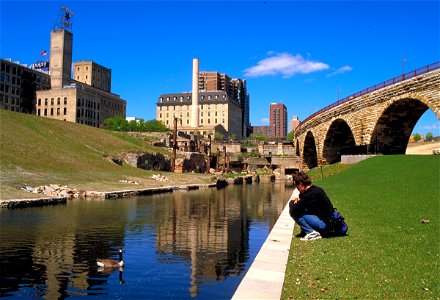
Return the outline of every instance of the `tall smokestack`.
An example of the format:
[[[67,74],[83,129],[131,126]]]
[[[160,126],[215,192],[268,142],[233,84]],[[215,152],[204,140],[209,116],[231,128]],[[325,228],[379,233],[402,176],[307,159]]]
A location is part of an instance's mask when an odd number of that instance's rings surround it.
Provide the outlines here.
[[[199,127],[199,88],[198,84],[199,74],[199,59],[194,57],[193,61],[192,92],[192,97],[191,118],[191,127],[195,128]]]

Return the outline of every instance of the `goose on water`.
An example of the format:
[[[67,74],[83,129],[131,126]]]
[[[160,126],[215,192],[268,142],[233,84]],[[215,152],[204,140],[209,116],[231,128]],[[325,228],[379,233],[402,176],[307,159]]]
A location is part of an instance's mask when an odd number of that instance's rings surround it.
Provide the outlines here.
[[[119,262],[115,260],[109,259],[97,259],[97,264],[99,267],[110,268],[115,268],[122,267],[124,266],[124,262],[122,257],[122,253],[125,251],[123,249],[119,249]]]

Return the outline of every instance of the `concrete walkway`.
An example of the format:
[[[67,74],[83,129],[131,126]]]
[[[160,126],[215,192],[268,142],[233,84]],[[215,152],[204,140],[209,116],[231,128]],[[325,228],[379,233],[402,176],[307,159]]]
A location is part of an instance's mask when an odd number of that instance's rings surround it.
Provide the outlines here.
[[[285,275],[285,271],[288,260],[294,226],[295,223],[289,214],[289,206],[288,202],[256,257],[250,268],[246,274],[232,298],[236,300],[253,299],[251,300],[262,299],[280,299]]]

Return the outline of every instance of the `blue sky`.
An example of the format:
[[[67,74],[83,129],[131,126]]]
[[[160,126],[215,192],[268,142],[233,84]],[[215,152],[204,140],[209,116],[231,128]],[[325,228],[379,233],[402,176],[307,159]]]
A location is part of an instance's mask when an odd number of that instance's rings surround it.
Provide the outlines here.
[[[407,72],[440,61],[440,1],[259,1],[255,0],[239,1],[7,1],[1,0],[1,16],[0,57],[31,64],[40,59],[40,51],[49,50],[50,32],[56,23],[62,5],[73,11],[73,61],[92,60],[112,70],[112,91],[127,101],[127,115],[150,120],[155,118],[155,105],[160,94],[191,91],[192,57],[200,58],[200,71],[216,71],[247,80],[247,87],[250,94],[250,116],[252,125],[268,125],[269,106],[273,101],[286,104],[289,120],[296,114],[301,121],[312,113],[336,101],[366,88]],[[430,131],[440,136],[439,121],[430,109],[419,121],[413,132],[425,133]]]

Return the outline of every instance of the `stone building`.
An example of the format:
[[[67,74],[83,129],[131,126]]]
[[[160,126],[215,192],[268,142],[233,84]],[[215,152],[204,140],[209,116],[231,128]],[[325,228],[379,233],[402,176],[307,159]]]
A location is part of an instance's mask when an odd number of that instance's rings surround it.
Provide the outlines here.
[[[175,117],[179,119],[178,125],[178,129],[190,133],[198,130],[201,135],[214,134],[216,131],[221,133],[221,129],[218,128],[218,125],[224,128],[223,133],[235,134],[237,137],[241,137],[242,120],[241,115],[242,111],[238,103],[228,98],[226,92],[221,91],[217,92],[200,92],[199,111],[199,125],[196,129],[191,127],[191,107],[192,93],[168,94],[164,94],[160,96],[157,105],[157,110],[156,119],[162,122],[172,130]]]
[[[111,93],[111,70],[101,66],[91,61],[87,62],[83,61],[74,64],[74,78],[78,78],[79,81],[71,79],[73,34],[65,29],[59,29],[51,31],[50,48],[50,74],[51,89],[47,90],[41,90],[36,92],[36,114],[39,116],[78,123],[96,127],[100,127],[106,118],[118,116],[122,118],[126,117],[126,101],[121,99],[119,95]]]
[[[50,77],[48,73],[38,69],[34,69],[18,62],[13,62],[9,59],[0,59],[0,108],[17,112],[35,113],[35,90],[45,90],[50,89]]]
[[[246,90],[246,85],[245,80],[231,78],[225,74],[220,74],[216,72],[198,72],[198,59],[193,59],[193,87],[192,92],[165,94],[160,95],[157,103],[156,112],[156,119],[163,122],[169,129],[174,129],[174,118],[178,119],[177,129],[189,133],[193,133],[197,132],[204,135],[213,134],[216,132],[225,135],[233,135],[238,138],[248,135],[250,131],[249,118],[249,95]]]

